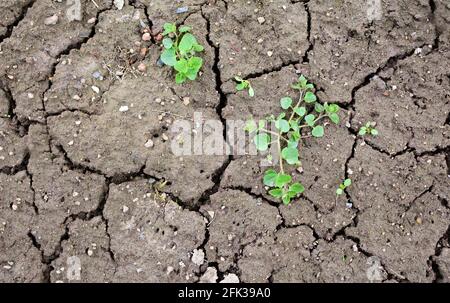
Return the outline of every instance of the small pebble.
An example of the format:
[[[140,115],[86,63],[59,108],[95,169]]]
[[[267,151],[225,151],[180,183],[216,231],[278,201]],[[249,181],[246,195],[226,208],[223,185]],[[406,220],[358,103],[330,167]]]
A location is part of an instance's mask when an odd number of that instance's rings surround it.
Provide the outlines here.
[[[59,19],[57,15],[56,14],[52,16],[45,19],[44,22],[45,25],[54,25],[58,22],[58,18]]]
[[[267,54],[269,57],[272,57],[273,53],[272,51],[268,51]]]
[[[264,22],[266,21],[264,17],[258,17],[257,19],[260,24],[266,23]]]
[[[143,145],[147,148],[152,148],[154,146],[154,142],[150,139]]]
[[[145,41],[149,41],[151,40],[151,36],[150,33],[144,33],[142,36],[142,40]]]
[[[188,105],[190,104],[190,98],[188,97],[184,97],[183,100],[183,104],[187,106]]]
[[[147,68],[147,67],[144,63],[140,63],[138,66],[138,70],[141,72],[145,72]]]
[[[127,112],[129,110],[128,106],[124,105],[126,106],[122,106],[119,108],[119,112]]]
[[[180,14],[188,12],[189,8],[187,7],[179,7],[181,8],[177,8],[176,11],[177,14]]]
[[[100,89],[96,86],[93,86],[91,87],[94,92],[98,94],[100,93]]]

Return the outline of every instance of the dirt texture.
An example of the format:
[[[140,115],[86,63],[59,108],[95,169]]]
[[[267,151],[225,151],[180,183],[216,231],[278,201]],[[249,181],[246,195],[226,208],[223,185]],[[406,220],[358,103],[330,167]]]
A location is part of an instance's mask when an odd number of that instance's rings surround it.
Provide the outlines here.
[[[251,1],[237,0],[126,1],[123,9],[117,9],[112,0],[81,0],[81,20],[69,20],[66,1],[39,0],[1,1],[0,6],[0,282],[270,282],[450,282],[450,6],[447,0],[381,0],[381,19],[368,18],[368,1],[298,0]],[[340,125],[328,125],[323,139],[306,138],[299,147],[303,170],[290,172],[305,185],[306,192],[287,206],[269,196],[261,180],[267,168],[260,164],[264,156],[236,155],[173,155],[170,144],[179,138],[169,130],[177,119],[192,121],[196,112],[201,112],[203,120],[217,120],[224,139],[233,137],[225,123],[279,113],[279,98],[296,95],[289,85],[303,73],[316,85],[319,102],[335,102],[342,106]],[[160,36],[164,22],[189,25],[205,50],[201,55],[205,62],[197,81],[176,86],[171,68],[159,66]],[[233,78],[237,75],[249,80],[257,93],[252,99],[246,91],[236,92]],[[358,136],[359,128],[369,121],[377,122],[378,137]],[[336,187],[347,177],[354,182],[338,200],[335,195]]]

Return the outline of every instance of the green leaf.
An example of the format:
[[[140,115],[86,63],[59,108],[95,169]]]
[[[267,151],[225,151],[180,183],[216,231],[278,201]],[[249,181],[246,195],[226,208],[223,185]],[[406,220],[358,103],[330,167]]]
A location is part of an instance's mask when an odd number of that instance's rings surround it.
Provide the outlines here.
[[[339,112],[340,108],[337,104],[330,104],[325,107],[328,114],[329,113],[335,113]]]
[[[359,131],[358,135],[359,134],[361,136],[362,136],[366,135],[367,131],[367,128],[366,127],[362,127]]]
[[[259,151],[265,151],[268,149],[271,138],[270,137],[268,134],[257,134],[259,135],[255,136],[254,140],[256,147]]]
[[[173,48],[171,49],[166,49],[162,52],[161,57],[161,61],[166,65],[170,66],[174,66],[177,62],[176,54],[174,49]]]
[[[307,80],[304,75],[301,75],[298,79],[299,84],[303,87],[306,87],[307,83]]]
[[[174,69],[179,72],[185,74],[188,72],[188,64],[187,60],[183,58],[177,61],[174,66]]]
[[[287,120],[283,119],[280,119],[275,122],[275,127],[281,131],[282,133],[286,133],[290,130],[290,126]]]
[[[282,198],[282,200],[285,205],[289,205],[291,201],[291,197],[290,196],[286,194],[286,196],[285,194]]]
[[[305,117],[305,121],[307,124],[308,125],[312,127],[313,125],[314,127],[315,121],[315,115],[311,114],[310,114]]]
[[[297,195],[303,193],[305,189],[303,185],[299,183],[295,183],[293,184],[289,187],[289,191],[292,192],[293,192]]]
[[[308,84],[304,87],[307,89],[313,90],[314,89],[314,85],[312,84]]]
[[[296,107],[294,110],[296,114],[300,116],[301,117],[303,117],[306,113],[307,112],[305,107]]]
[[[324,136],[324,127],[322,126],[317,126],[315,127],[314,127],[312,131],[312,135],[317,138],[320,138]]]
[[[336,191],[337,196],[338,195],[341,195],[345,192],[341,189],[339,187]]]
[[[277,198],[281,198],[283,196],[283,192],[282,189],[273,189],[269,191],[269,194],[274,197]]]
[[[186,74],[187,78],[189,78],[191,80],[196,80],[198,74],[198,70],[191,68],[189,68]]]
[[[376,129],[372,129],[371,131],[371,135],[373,136],[377,136],[379,133]]]
[[[352,182],[352,180],[350,179],[346,179],[343,184],[344,184],[345,187],[347,187],[351,186]]]
[[[319,113],[321,113],[325,110],[323,106],[324,105],[319,104],[321,103],[316,103],[315,106],[315,111]]]
[[[197,44],[197,40],[196,39],[192,34],[188,33],[186,33],[181,40],[178,47],[181,53],[184,54],[188,53],[193,47],[193,46]]]
[[[281,174],[278,174],[275,180],[275,185],[280,188],[284,187],[286,185],[291,182],[292,178],[290,175],[283,174],[279,173]]]
[[[289,97],[285,97],[280,100],[281,107],[286,110],[287,109],[289,109],[293,102],[293,100]]]
[[[266,120],[260,120],[258,124],[259,124],[259,129],[263,129],[264,128],[266,124]]]
[[[172,48],[173,44],[173,40],[170,38],[164,38],[163,41],[163,45],[165,49],[169,49]]]
[[[272,169],[268,170],[265,173],[263,180],[264,185],[271,187],[275,186],[275,180],[277,176],[278,175],[276,171]]]
[[[289,148],[293,148],[297,149],[298,147],[298,141],[293,140],[289,140],[288,145]]]
[[[203,46],[199,44],[195,44],[193,47],[193,50],[196,52],[200,52],[204,51],[204,47]]]
[[[245,126],[244,130],[250,133],[251,133],[257,130],[257,126],[255,121],[254,120],[250,120],[246,122],[246,126]]]
[[[191,31],[192,28],[188,26],[182,26],[179,28],[179,32],[181,33],[185,33]]]
[[[175,33],[176,31],[176,25],[171,23],[165,23],[163,27],[164,29],[163,35],[167,35],[171,33]]]
[[[298,130],[299,132],[299,126],[297,121],[293,120],[291,121],[290,122],[290,126],[292,130],[297,132]]]
[[[253,87],[250,86],[248,92],[250,97],[254,97],[255,93]]]
[[[297,164],[299,161],[299,153],[297,148],[289,147],[287,147],[282,150],[282,158],[286,160],[288,164],[293,165]]]
[[[188,60],[188,66],[194,70],[198,72],[201,68],[203,64],[203,59],[199,57],[194,57],[196,56],[192,57]]]
[[[329,117],[332,122],[336,124],[339,124],[340,120],[340,119],[339,115],[335,113],[331,113],[330,115],[329,113]]]
[[[186,80],[186,75],[182,73],[177,73],[176,76],[176,82],[177,84],[181,84],[185,82]]]
[[[305,94],[304,101],[308,103],[313,103],[317,101],[317,98],[315,94],[311,92],[308,92]]]
[[[241,82],[242,83],[239,83],[236,85],[236,89],[237,91],[241,91],[245,89],[246,87],[245,88],[245,83]]]

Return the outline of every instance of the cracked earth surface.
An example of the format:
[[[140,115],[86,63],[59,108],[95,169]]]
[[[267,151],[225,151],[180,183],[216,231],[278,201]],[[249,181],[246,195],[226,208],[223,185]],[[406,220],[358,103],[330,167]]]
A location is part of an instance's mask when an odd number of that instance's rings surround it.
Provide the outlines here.
[[[369,282],[374,272],[378,282],[450,282],[450,35],[450,4],[445,0],[383,0],[383,20],[369,22],[364,1],[298,0],[251,1],[187,0],[177,2],[140,0],[130,1],[119,11],[110,0],[82,0],[83,20],[69,22],[65,17],[66,1],[36,0],[4,0],[0,5],[0,282],[70,282],[73,256],[79,259],[81,282]],[[264,171],[257,156],[174,156],[170,151],[169,127],[178,116],[189,119],[200,110],[205,119],[227,120],[263,117],[278,110],[278,101],[301,72],[317,85],[320,102],[338,102],[343,108],[341,126],[332,126],[322,141],[307,139],[300,148],[304,172],[295,172],[308,190],[287,207],[269,197],[261,182]],[[205,63],[198,81],[175,87],[170,69],[156,66],[161,47],[153,39],[167,21],[190,25],[205,48],[203,56]],[[345,193],[353,208],[335,202],[334,190],[342,179],[351,177],[354,183]],[[234,92],[234,74],[251,80],[258,97],[250,98],[243,92]],[[372,138],[358,138],[357,131],[366,121],[377,121],[380,136]],[[57,24],[45,25],[45,20],[55,14],[59,16]],[[140,39],[146,30],[154,34],[150,42]],[[188,13],[175,14],[177,7],[188,6]],[[144,73],[137,69],[142,62],[148,67]],[[154,141],[150,149],[145,142]],[[191,103],[182,103],[187,96]],[[125,105],[129,111],[119,111]]]

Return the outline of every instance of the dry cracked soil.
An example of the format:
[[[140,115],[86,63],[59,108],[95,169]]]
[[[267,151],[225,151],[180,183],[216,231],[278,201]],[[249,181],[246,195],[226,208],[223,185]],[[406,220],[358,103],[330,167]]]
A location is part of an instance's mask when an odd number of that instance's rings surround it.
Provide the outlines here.
[[[380,1],[332,0],[179,0],[129,0],[120,11],[111,0],[81,0],[81,20],[67,20],[67,1],[37,0],[3,0],[0,4],[0,282],[392,282],[450,282],[450,68],[450,3],[446,0],[384,0]],[[268,196],[260,180],[264,171],[257,156],[175,156],[171,153],[169,127],[178,116],[189,119],[200,110],[205,118],[222,121],[260,117],[279,111],[279,98],[292,92],[289,85],[302,73],[315,83],[320,102],[337,102],[342,108],[342,126],[332,126],[322,140],[306,139],[301,148],[303,172],[296,173],[307,191],[287,207]],[[205,48],[203,72],[197,81],[175,86],[171,69],[157,65],[161,48],[157,37],[166,21],[189,25]],[[255,99],[234,89],[235,74],[250,80],[256,91]],[[358,129],[367,121],[377,121],[378,137],[357,137]],[[354,179],[344,198],[335,203],[335,190],[341,179]],[[367,13],[369,2],[380,3],[382,14],[380,20],[369,20]],[[188,7],[187,13],[176,12],[179,7]],[[150,39],[141,39],[145,32],[151,33]]]

